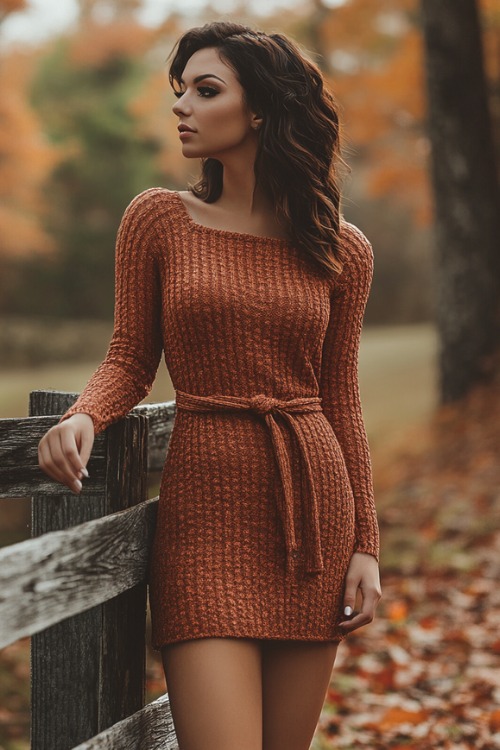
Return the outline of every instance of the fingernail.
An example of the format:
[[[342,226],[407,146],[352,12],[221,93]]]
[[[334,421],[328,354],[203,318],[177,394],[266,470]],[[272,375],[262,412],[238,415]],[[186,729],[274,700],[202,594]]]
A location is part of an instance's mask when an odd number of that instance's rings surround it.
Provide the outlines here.
[[[351,616],[353,612],[352,608],[350,606],[346,606],[344,610],[344,614],[347,616]]]
[[[79,490],[81,491],[82,487],[82,483],[77,479],[74,484],[78,489]]]
[[[81,469],[81,472],[85,477],[89,478],[89,475],[87,470],[85,466],[84,468]]]

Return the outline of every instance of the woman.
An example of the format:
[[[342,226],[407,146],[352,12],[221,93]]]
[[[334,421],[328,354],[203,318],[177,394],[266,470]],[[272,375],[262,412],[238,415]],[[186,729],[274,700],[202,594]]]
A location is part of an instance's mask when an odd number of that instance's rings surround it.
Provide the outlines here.
[[[357,361],[362,322],[373,271],[373,248],[360,230],[340,217],[338,168],[341,163],[337,109],[318,69],[286,35],[261,33],[239,24],[216,22],[186,32],[177,43],[169,75],[178,99],[174,106],[184,157],[201,160],[202,177],[186,192],[151,187],[135,198],[126,210],[119,229],[116,250],[115,326],[108,353],[77,400],[40,441],[39,464],[46,473],[79,492],[95,434],[129,412],[150,391],[163,352],[176,392],[177,411],[161,481],[158,515],[149,573],[153,647],[161,651],[179,750],[308,750],[330,680],[338,644],[349,633],[372,620],[380,595],[378,564],[379,542],[368,445],[359,396]]]

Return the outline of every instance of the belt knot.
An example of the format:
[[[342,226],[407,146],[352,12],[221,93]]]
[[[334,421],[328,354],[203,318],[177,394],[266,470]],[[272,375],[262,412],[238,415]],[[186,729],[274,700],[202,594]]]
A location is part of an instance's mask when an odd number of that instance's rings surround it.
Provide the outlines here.
[[[266,415],[265,421],[270,433],[271,442],[275,456],[282,486],[282,493],[276,499],[284,530],[286,551],[286,569],[289,573],[293,569],[294,559],[299,554],[294,525],[294,505],[291,461],[281,429],[272,413],[280,413],[283,419],[282,427],[288,426],[295,434],[302,457],[303,467],[309,486],[308,490],[301,495],[305,513],[305,533],[304,544],[306,556],[306,572],[313,574],[324,572],[320,535],[320,523],[315,484],[309,453],[309,446],[299,421],[295,417],[296,413],[307,413],[321,410],[321,398],[317,396],[299,397],[288,400],[282,400],[263,394],[259,394],[249,397],[222,394],[200,395],[192,394],[176,389],[176,406],[190,411],[244,410],[249,409],[261,415]]]
[[[266,414],[274,411],[278,403],[278,400],[272,397],[267,396],[264,394],[257,394],[249,399],[249,405],[251,409],[260,414]]]

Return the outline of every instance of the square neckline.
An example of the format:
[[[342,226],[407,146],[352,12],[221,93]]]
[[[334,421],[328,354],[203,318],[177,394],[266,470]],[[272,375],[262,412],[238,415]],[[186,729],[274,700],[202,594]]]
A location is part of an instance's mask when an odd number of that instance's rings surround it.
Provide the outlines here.
[[[175,196],[183,211],[185,217],[187,221],[192,227],[198,231],[203,232],[246,240],[261,240],[265,242],[270,242],[284,246],[289,246],[293,244],[290,239],[273,237],[262,235],[256,235],[248,233],[225,229],[221,229],[207,226],[195,221],[189,212],[187,207],[177,190],[172,190],[171,193]]]

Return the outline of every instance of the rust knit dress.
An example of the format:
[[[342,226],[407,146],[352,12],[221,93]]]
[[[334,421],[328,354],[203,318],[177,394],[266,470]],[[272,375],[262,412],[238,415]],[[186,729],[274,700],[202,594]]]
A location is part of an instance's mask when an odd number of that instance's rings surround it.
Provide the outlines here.
[[[342,596],[347,565],[354,550],[379,557],[379,533],[373,495],[371,464],[358,387],[358,352],[364,312],[373,273],[372,245],[358,228],[343,220],[341,234],[350,256],[339,279],[335,281],[286,239],[270,238],[203,226],[192,219],[178,192],[153,187],[137,196],[124,212],[116,243],[114,331],[106,356],[72,407],[59,420],[81,411],[92,416],[96,434],[125,415],[150,392],[163,353],[176,393],[177,410],[162,475],[156,529],[150,560],[148,584],[154,649],[175,641],[214,636],[337,642],[345,637],[337,625],[343,618]]]

